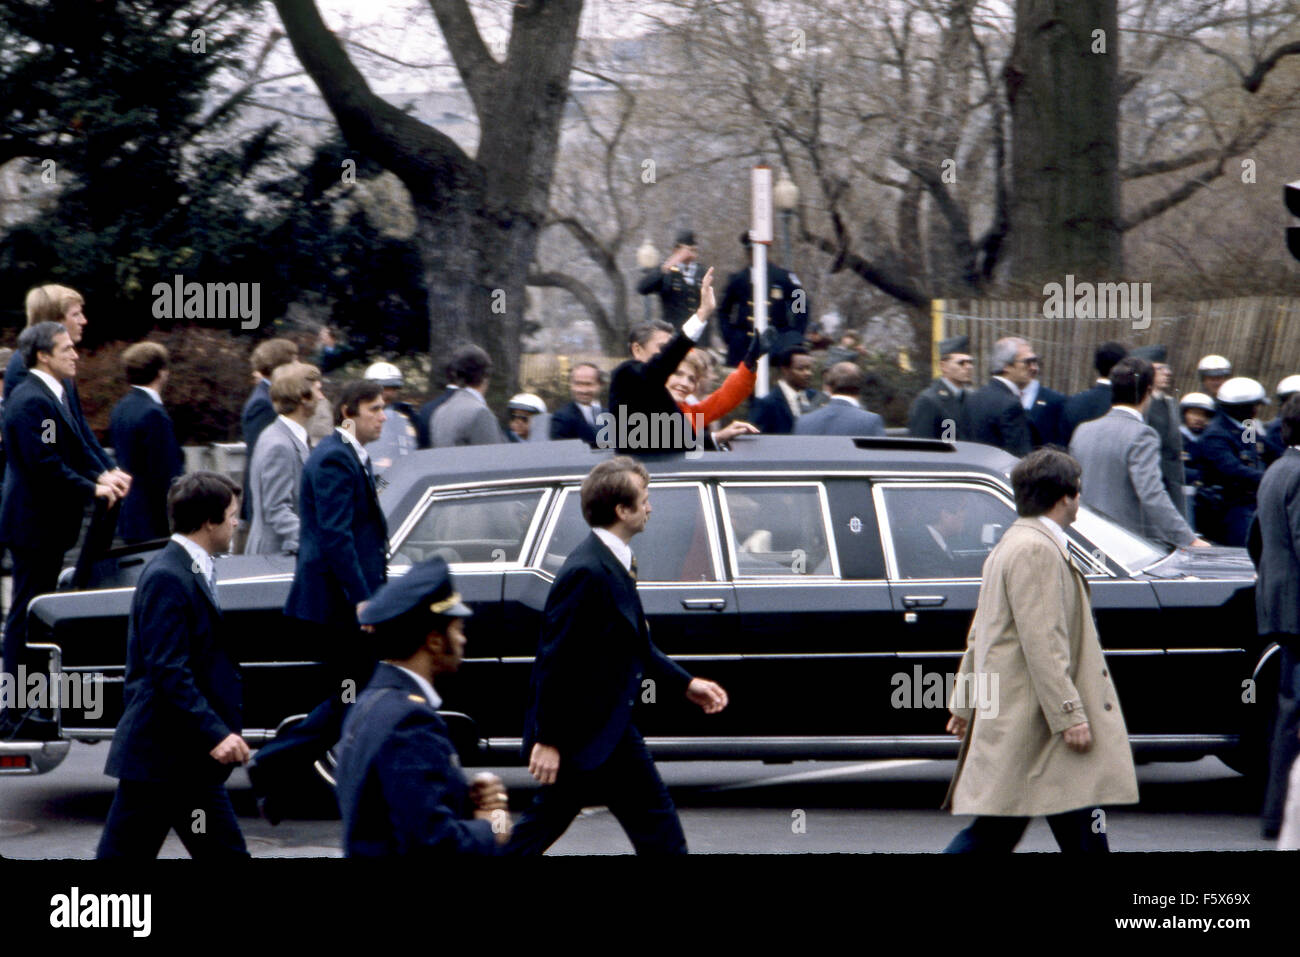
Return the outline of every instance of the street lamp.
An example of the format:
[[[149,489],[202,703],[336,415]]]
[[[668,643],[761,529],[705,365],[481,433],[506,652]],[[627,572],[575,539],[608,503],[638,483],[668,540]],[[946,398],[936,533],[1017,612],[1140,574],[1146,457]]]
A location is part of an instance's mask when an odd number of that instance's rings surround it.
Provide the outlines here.
[[[660,263],[660,254],[649,238],[646,238],[642,245],[637,249],[636,256],[637,265],[643,271],[657,267]],[[643,295],[644,319],[648,322],[651,318],[651,312],[650,295]]]
[[[783,228],[783,264],[788,270],[792,265],[790,231],[790,222],[793,210],[797,207],[799,195],[798,187],[791,179],[787,171],[783,171],[780,179],[773,188],[773,203],[781,213]]]

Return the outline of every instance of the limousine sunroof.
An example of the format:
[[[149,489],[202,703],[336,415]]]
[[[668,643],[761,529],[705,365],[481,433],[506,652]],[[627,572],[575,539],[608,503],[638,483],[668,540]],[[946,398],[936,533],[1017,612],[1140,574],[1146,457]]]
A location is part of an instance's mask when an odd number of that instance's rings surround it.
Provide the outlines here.
[[[867,450],[894,450],[917,451],[956,452],[957,448],[954,442],[930,438],[894,437],[887,436],[883,437],[856,437],[852,440],[857,448]]]

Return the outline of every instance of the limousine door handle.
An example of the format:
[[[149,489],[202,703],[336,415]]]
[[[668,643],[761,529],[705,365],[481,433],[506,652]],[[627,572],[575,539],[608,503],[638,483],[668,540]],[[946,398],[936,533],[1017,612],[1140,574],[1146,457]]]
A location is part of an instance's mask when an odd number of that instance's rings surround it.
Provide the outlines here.
[[[681,600],[682,607],[688,610],[702,610],[723,611],[726,606],[726,598],[716,597],[718,598],[685,598]]]
[[[922,608],[935,608],[943,606],[946,602],[946,596],[938,595],[917,595],[913,596],[903,596],[902,603],[904,607],[909,609]]]

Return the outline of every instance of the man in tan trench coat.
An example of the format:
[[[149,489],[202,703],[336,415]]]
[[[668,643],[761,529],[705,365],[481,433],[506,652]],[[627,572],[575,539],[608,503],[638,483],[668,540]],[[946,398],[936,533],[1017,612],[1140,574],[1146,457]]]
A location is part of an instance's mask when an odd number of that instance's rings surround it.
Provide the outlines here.
[[[977,608],[951,701],[948,730],[963,738],[957,769],[944,804],[955,813],[979,815],[945,848],[946,853],[1012,851],[1033,816],[1045,815],[1062,851],[1108,851],[1104,816],[1098,806],[1137,803],[1137,782],[1124,720],[1093,621],[1086,579],[1069,557],[1065,530],[1077,516],[1081,478],[1080,464],[1064,452],[1046,447],[1027,455],[1010,473],[1019,517],[987,558]],[[971,694],[973,686],[994,691],[993,697]]]

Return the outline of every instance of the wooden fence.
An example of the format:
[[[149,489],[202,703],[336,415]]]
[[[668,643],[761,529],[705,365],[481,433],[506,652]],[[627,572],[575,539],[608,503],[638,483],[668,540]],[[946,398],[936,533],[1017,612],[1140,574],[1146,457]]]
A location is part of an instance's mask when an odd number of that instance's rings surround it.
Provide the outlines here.
[[[1007,335],[1028,338],[1042,360],[1040,380],[1047,386],[1068,394],[1088,387],[1097,377],[1092,365],[1095,347],[1111,339],[1133,347],[1158,343],[1167,346],[1177,395],[1199,390],[1196,365],[1204,354],[1219,354],[1231,360],[1234,374],[1258,379],[1271,397],[1282,377],[1300,372],[1300,300],[1283,297],[1253,297],[1202,301],[1154,301],[1146,328],[1138,329],[1134,320],[1044,318],[1044,301],[947,300],[934,302],[933,319],[934,350],[940,337],[969,334],[976,367],[976,385],[984,383],[991,374],[988,363],[994,341]]]

